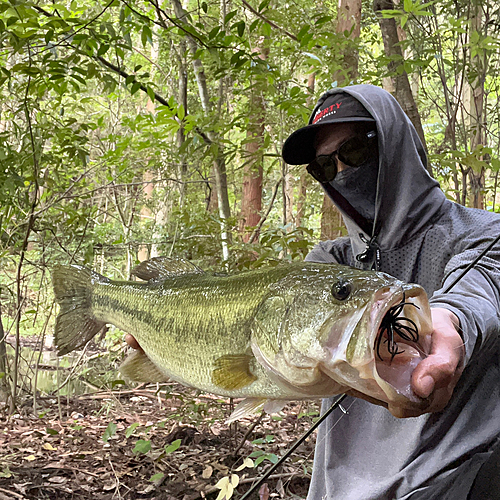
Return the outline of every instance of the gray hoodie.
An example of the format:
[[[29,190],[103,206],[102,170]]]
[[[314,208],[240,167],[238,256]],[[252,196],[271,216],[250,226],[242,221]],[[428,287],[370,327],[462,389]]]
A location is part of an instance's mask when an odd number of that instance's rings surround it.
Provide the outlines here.
[[[425,152],[413,126],[395,99],[382,89],[367,84],[329,91],[347,92],[360,101],[376,120],[379,151],[379,171],[375,213],[373,248],[378,248],[379,269],[402,280],[423,285],[430,297],[431,306],[448,308],[459,318],[466,349],[466,367],[445,410],[416,418],[396,419],[386,409],[358,399],[348,398],[344,405],[349,411],[345,415],[337,409],[321,426],[318,433],[312,479],[308,500],[386,500],[391,499],[433,500],[500,499],[499,455],[500,443],[500,245],[496,245],[447,295],[441,292],[500,232],[500,216],[485,211],[466,208],[446,199],[437,182],[427,174]],[[374,262],[360,263],[355,257],[363,253],[372,235],[366,234],[343,212],[350,237],[319,243],[308,256],[307,261],[336,262],[370,269]],[[327,400],[323,405],[325,410],[332,402]]]

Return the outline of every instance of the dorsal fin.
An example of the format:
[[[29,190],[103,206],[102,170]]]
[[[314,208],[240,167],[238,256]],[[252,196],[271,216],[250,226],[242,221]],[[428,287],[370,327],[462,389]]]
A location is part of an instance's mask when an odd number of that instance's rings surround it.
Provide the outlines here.
[[[152,280],[159,281],[179,275],[186,274],[202,274],[203,272],[199,267],[184,259],[177,258],[173,259],[168,257],[155,257],[143,262],[142,262],[132,270],[131,274],[136,276],[142,280],[148,281]]]

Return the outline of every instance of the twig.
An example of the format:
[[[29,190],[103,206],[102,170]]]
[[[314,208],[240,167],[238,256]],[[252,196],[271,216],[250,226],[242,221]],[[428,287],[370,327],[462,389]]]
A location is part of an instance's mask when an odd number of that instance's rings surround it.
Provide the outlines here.
[[[259,416],[257,420],[251,425],[245,434],[239,445],[234,452],[234,455],[237,455],[240,449],[241,449],[249,435],[252,433],[255,428],[261,421],[264,415],[263,411]]]
[[[19,494],[12,491],[13,490],[8,490],[1,488],[0,487],[0,491],[8,494],[9,495],[7,498],[15,497],[16,498],[23,499],[21,500],[25,499],[25,497]]]
[[[121,76],[126,79],[131,76],[126,72],[124,70],[108,61],[101,56],[92,56],[102,64],[113,71]],[[158,94],[153,91],[154,99],[171,110],[173,110],[172,106],[168,102],[168,101]],[[194,129],[203,140],[207,144],[212,144],[212,140],[202,131],[196,126]],[[143,92],[148,93],[148,87],[141,83],[137,81],[134,76],[133,83],[139,83],[139,87]]]
[[[60,421],[62,421],[62,413],[60,397],[60,392],[58,389],[57,394],[57,401],[59,417]],[[59,387],[59,357],[56,358],[57,363],[57,367],[56,378],[57,384]]]
[[[85,29],[89,26],[101,16],[105,13],[107,9],[111,7],[115,0],[111,0],[104,8],[104,9],[85,24],[76,30],[71,32],[68,36],[64,38],[60,41],[51,45],[51,47],[56,47],[62,44],[67,40],[75,36],[76,34]],[[53,17],[53,15],[38,6],[34,5],[33,8],[47,17]],[[34,54],[37,56],[39,52]],[[48,50],[46,47],[44,50]]]
[[[269,480],[288,478],[289,477],[306,478],[311,477],[304,474],[300,474],[293,472],[289,473],[273,474],[266,478]],[[252,483],[257,478],[253,477],[248,477],[246,478],[240,479],[238,484],[245,484]],[[205,494],[210,494],[220,489],[213,486],[204,491]]]
[[[116,483],[115,486],[116,493],[121,500],[122,497],[119,489],[120,483],[120,482],[112,463],[110,459],[108,459],[110,465],[114,474]]]
[[[280,31],[281,31],[287,35],[287,36],[295,41],[298,41],[298,38],[294,35],[282,27],[279,26],[267,18],[262,14],[254,9],[251,5],[244,0],[241,0],[243,5],[254,14],[262,20],[267,23],[271,26]]]
[[[26,252],[28,247],[28,243],[35,221],[34,213],[38,203],[38,176],[39,168],[33,132],[32,122],[28,105],[28,98],[31,81],[31,75],[29,75],[27,83],[24,101],[25,114],[29,132],[33,159],[33,199],[30,207],[30,211],[26,231],[22,245],[17,269],[16,280],[17,303],[19,310],[19,314],[16,320],[16,342],[14,364],[12,398],[10,402],[10,413],[14,411],[16,404],[18,375],[20,328],[20,321],[21,305],[23,301],[21,290],[21,274]],[[29,68],[32,64],[31,52],[28,47],[29,59]]]
[[[71,376],[74,372],[78,366],[84,355],[88,344],[86,344],[83,349],[79,358],[75,364],[71,369],[71,370],[66,379],[62,384],[63,385],[58,386],[55,392],[59,393],[59,392],[69,381]],[[59,360],[59,356],[57,359]]]
[[[281,177],[276,184],[273,193],[269,206],[265,214],[261,218],[259,222],[252,233],[248,242],[249,244],[253,243],[259,233],[262,226],[269,215],[273,207],[274,202],[276,198],[279,186],[283,180]]]

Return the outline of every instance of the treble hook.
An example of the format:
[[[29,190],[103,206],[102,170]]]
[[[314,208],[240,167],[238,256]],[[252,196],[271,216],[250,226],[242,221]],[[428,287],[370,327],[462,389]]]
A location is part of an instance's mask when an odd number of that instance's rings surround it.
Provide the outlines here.
[[[383,361],[380,350],[382,339],[386,333],[385,343],[388,343],[387,349],[391,356],[391,362],[397,354],[401,354],[405,350],[399,350],[397,343],[394,339],[394,332],[404,340],[412,342],[418,342],[419,337],[418,328],[415,322],[409,318],[403,316],[399,316],[403,310],[405,305],[410,305],[420,309],[416,304],[405,301],[405,293],[403,290],[403,297],[401,302],[389,308],[380,325],[380,333],[376,340],[375,346],[379,359]]]

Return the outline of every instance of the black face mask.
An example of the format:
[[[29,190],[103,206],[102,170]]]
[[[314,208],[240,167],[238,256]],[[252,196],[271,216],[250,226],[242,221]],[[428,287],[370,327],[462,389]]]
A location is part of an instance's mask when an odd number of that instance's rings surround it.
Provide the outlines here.
[[[335,179],[329,183],[333,188],[346,198],[356,211],[363,217],[373,223],[375,216],[375,207],[378,173],[378,155],[358,167],[349,167],[337,173]]]

